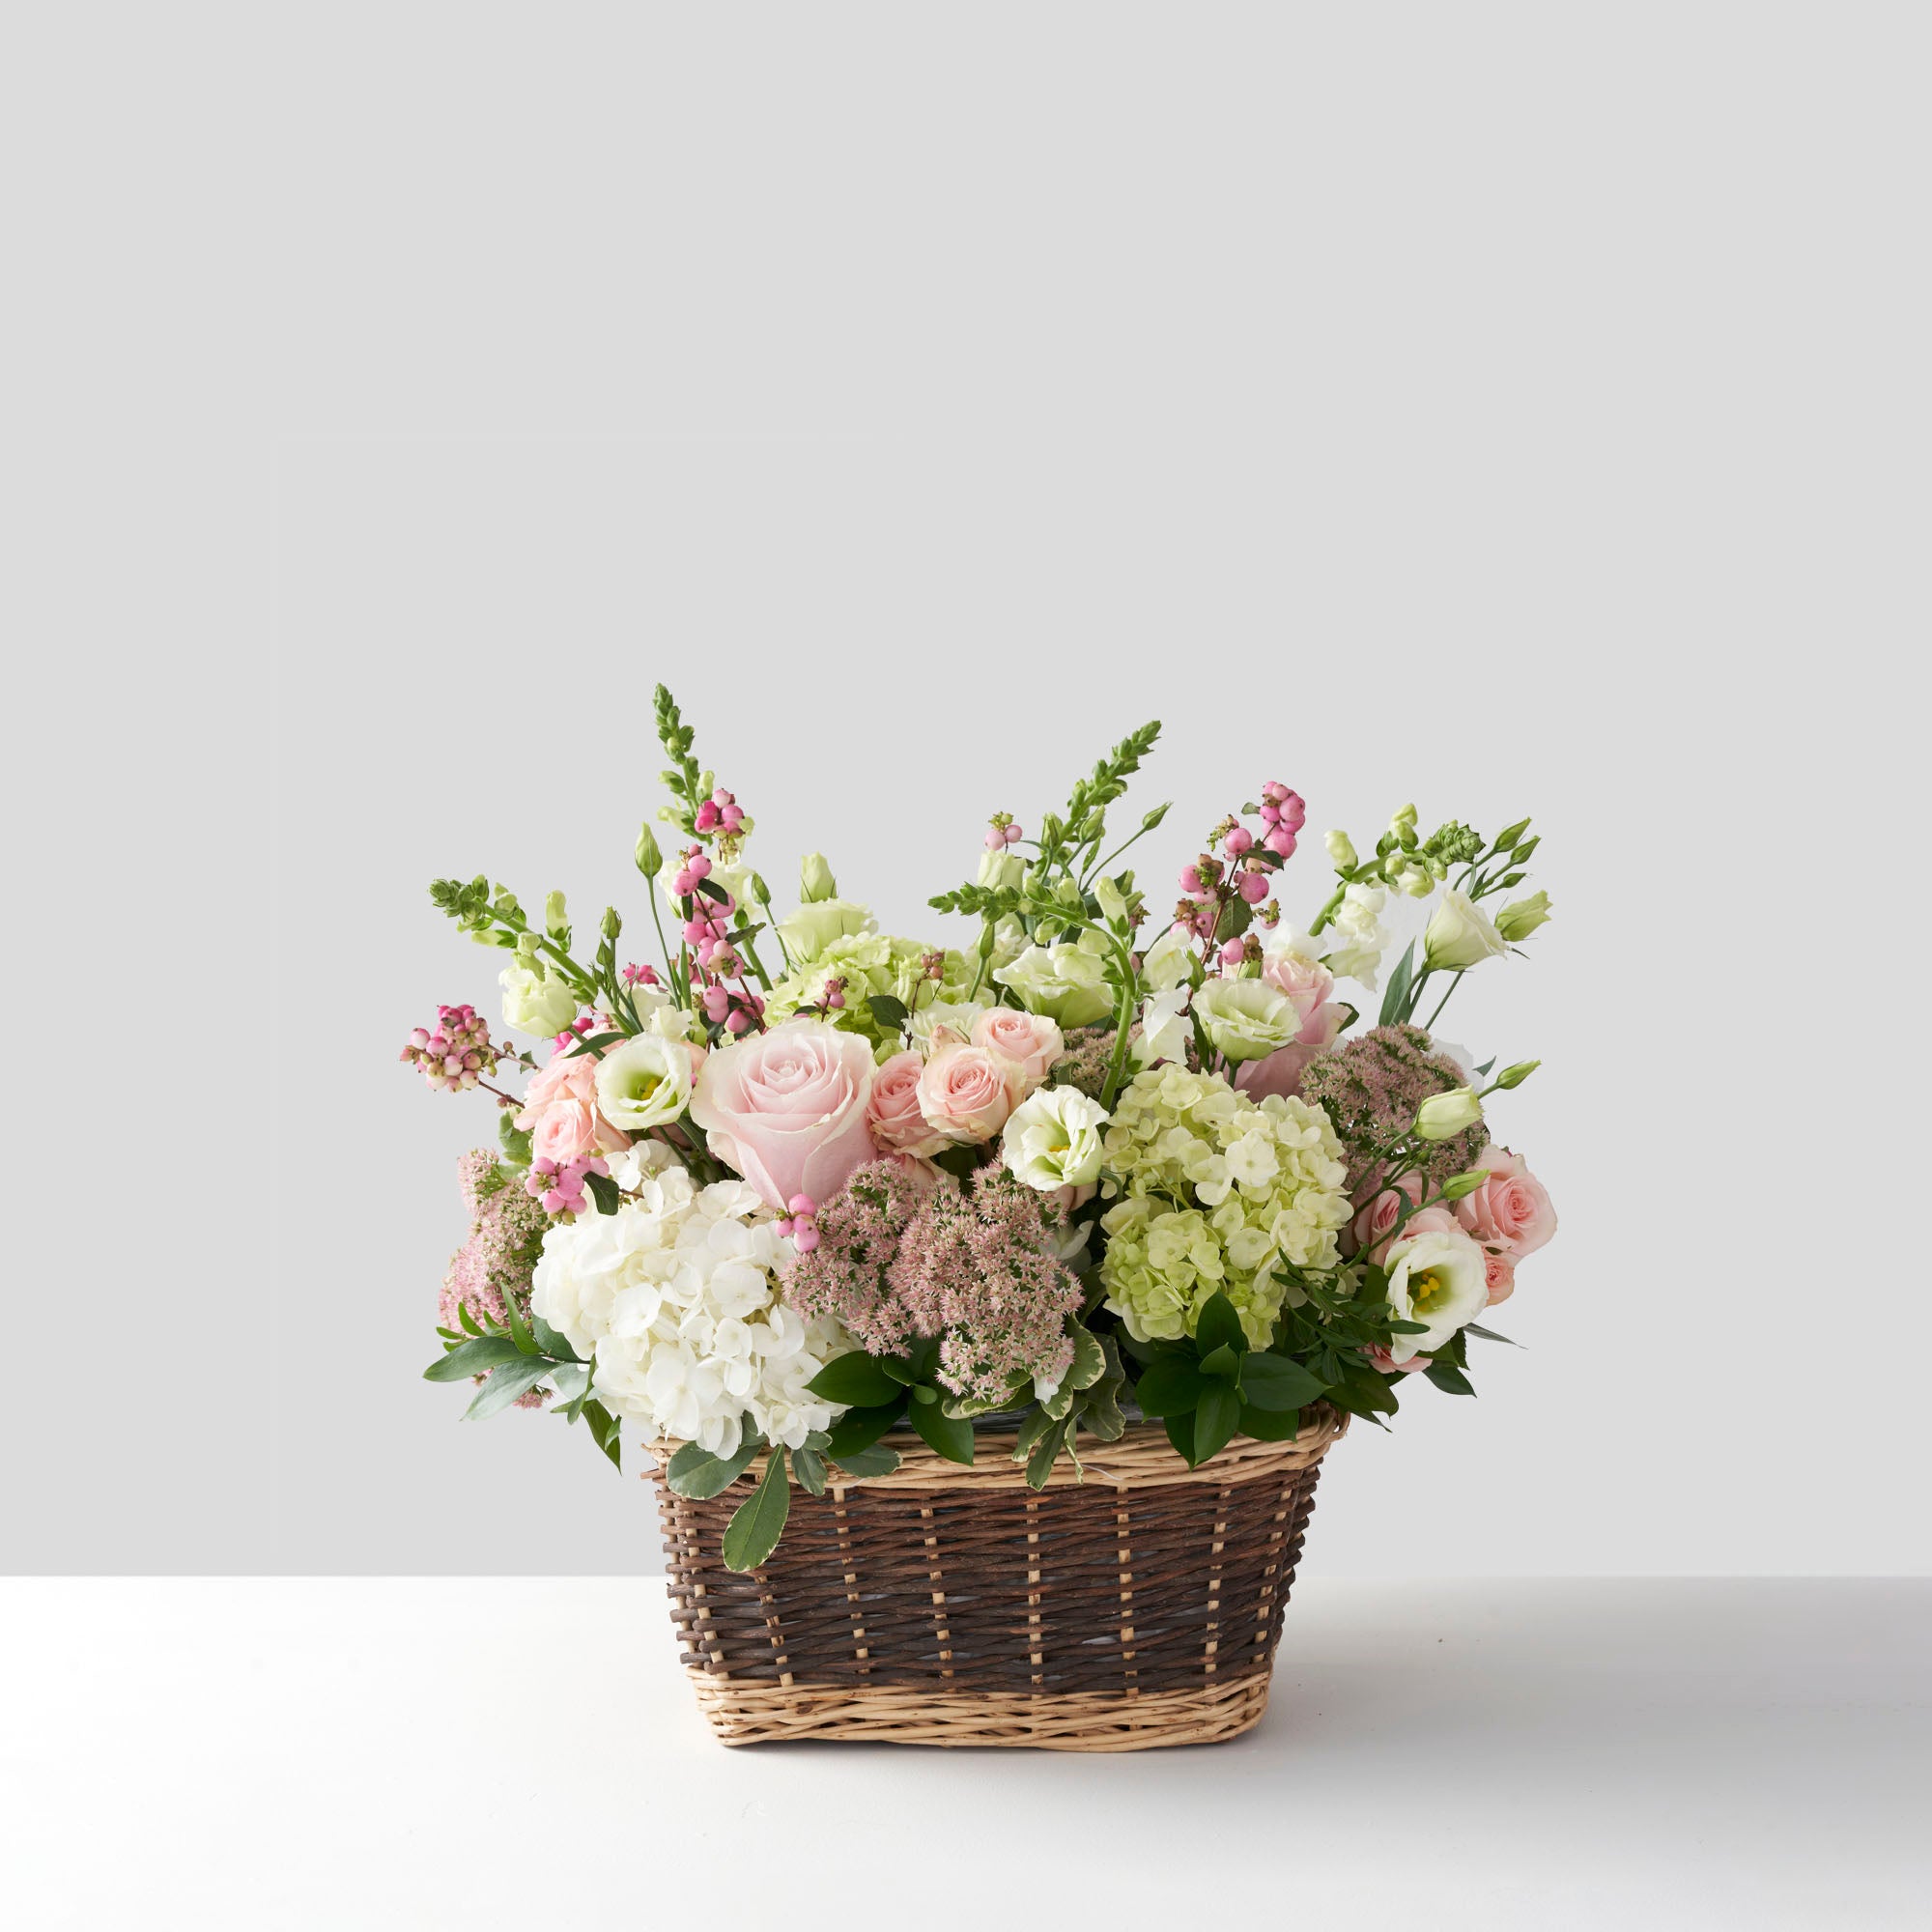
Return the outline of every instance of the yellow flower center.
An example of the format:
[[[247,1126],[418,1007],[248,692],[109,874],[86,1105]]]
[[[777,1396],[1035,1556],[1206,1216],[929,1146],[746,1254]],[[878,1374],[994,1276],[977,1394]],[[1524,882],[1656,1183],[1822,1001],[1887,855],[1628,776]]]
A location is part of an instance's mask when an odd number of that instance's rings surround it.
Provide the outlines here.
[[[633,1075],[631,1097],[639,1102],[648,1102],[655,1094],[662,1083],[662,1075],[640,1070]]]
[[[1449,1299],[1452,1292],[1449,1284],[1440,1273],[1432,1269],[1419,1274],[1411,1274],[1408,1283],[1412,1307],[1417,1314],[1430,1315],[1440,1309]]]

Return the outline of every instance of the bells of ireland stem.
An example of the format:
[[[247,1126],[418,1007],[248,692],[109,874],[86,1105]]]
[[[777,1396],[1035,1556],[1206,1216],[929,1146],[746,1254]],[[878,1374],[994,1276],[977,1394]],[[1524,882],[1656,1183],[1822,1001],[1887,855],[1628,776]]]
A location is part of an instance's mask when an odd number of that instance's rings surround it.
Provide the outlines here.
[[[1473,1090],[1464,1087],[1433,1095],[1421,1104],[1413,1130],[1422,1139],[1433,1142],[1446,1140],[1475,1125],[1483,1118],[1480,1099]]]

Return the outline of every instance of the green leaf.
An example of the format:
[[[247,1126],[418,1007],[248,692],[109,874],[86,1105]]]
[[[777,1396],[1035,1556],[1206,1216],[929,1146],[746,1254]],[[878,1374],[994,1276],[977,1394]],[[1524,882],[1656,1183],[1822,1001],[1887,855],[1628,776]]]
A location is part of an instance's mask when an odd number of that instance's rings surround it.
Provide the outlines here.
[[[1218,1348],[1225,1347],[1238,1353],[1246,1348],[1246,1340],[1236,1311],[1225,1292],[1218,1291],[1205,1303],[1197,1321],[1194,1342],[1203,1360]]]
[[[869,1477],[890,1474],[898,1467],[901,1459],[895,1450],[877,1443],[842,1454],[833,1458],[845,1473],[857,1477]]]
[[[556,1368],[552,1378],[556,1401],[563,1404],[572,1404],[588,1390],[591,1371],[589,1365],[574,1362],[564,1364]]]
[[[941,1403],[934,1401],[912,1404],[911,1418],[914,1428],[930,1448],[946,1459],[964,1465],[972,1466],[975,1458],[973,1426],[968,1420],[945,1416]]]
[[[482,1338],[465,1342],[451,1350],[423,1372],[423,1378],[435,1382],[450,1382],[468,1378],[520,1358],[522,1351],[508,1338]]]
[[[891,995],[870,995],[866,1002],[875,1022],[883,1032],[896,1032],[903,1026],[908,1016],[907,1009],[901,1001]]]
[[[740,1574],[751,1570],[769,1559],[782,1532],[789,1512],[789,1491],[783,1449],[774,1446],[764,1474],[753,1493],[734,1512],[723,1538],[723,1558],[727,1568]]]
[[[527,1168],[531,1158],[531,1137],[530,1132],[520,1130],[513,1125],[515,1114],[506,1108],[498,1114],[498,1140],[510,1163],[522,1168]]]
[[[814,1497],[823,1496],[827,1484],[827,1470],[824,1459],[817,1451],[808,1446],[802,1446],[791,1451],[791,1468],[793,1476]]]
[[[1135,1396],[1144,1413],[1151,1416],[1171,1418],[1193,1410],[1209,1382],[1193,1365],[1174,1356],[1164,1356],[1146,1366],[1135,1387]]]
[[[621,1422],[594,1398],[583,1403],[582,1412],[590,1429],[593,1440],[613,1465],[621,1471]]]
[[[514,1297],[506,1293],[504,1297],[506,1323],[511,1338],[523,1354],[533,1355],[540,1352],[529,1325],[516,1306]]]
[[[1222,1344],[1203,1358],[1200,1365],[1202,1373],[1226,1380],[1236,1380],[1239,1377],[1241,1358],[1230,1345]]]
[[[1041,1490],[1050,1478],[1052,1468],[1065,1444],[1068,1425],[1063,1420],[1053,1424],[1041,1435],[1029,1455],[1026,1466],[1026,1479],[1030,1489]]]
[[[1411,981],[1415,947],[1412,939],[1405,950],[1385,990],[1378,1024],[1385,1027],[1404,1014]]]
[[[904,1410],[904,1396],[895,1389],[894,1399],[879,1406],[851,1408],[835,1422],[830,1433],[828,1452],[834,1459],[850,1467],[851,1456],[866,1452],[897,1422]]]
[[[1465,1325],[1462,1333],[1516,1347],[1522,1346],[1514,1343],[1512,1339],[1491,1329],[1472,1322]]]
[[[1205,1391],[1194,1412],[1194,1446],[1196,1466],[1207,1462],[1223,1448],[1234,1435],[1238,1422],[1240,1402],[1233,1387],[1217,1380]]]
[[[897,1399],[899,1389],[898,1379],[865,1350],[853,1350],[833,1359],[807,1384],[810,1390],[825,1400],[850,1407],[873,1407]]]
[[[1299,1433],[1300,1413],[1298,1409],[1283,1411],[1264,1410],[1245,1404],[1240,1408],[1239,1433],[1260,1441],[1279,1441],[1292,1439]]]
[[[1273,1352],[1258,1351],[1245,1358],[1240,1385],[1242,1398],[1251,1407],[1276,1411],[1294,1410],[1316,1401],[1324,1393],[1325,1385],[1299,1363]]]
[[[610,1177],[587,1172],[583,1177],[585,1188],[591,1196],[600,1214],[615,1214],[621,1198],[615,1182]]]
[[[549,1374],[553,1365],[542,1356],[522,1356],[493,1370],[466,1411],[464,1419],[482,1420],[507,1407]]]
[[[1074,1358],[1062,1384],[1077,1391],[1089,1388],[1106,1372],[1107,1358],[1099,1339],[1090,1330],[1076,1325],[1073,1332]]]
[[[1191,1411],[1183,1414],[1170,1414],[1165,1419],[1165,1427],[1170,1442],[1191,1468],[1194,1464],[1194,1418]]]
[[[751,1431],[731,1457],[720,1457],[695,1443],[685,1443],[674,1453],[666,1472],[668,1482],[675,1493],[698,1499],[714,1498],[737,1480],[763,1447],[762,1436]]]
[[[581,1360],[566,1337],[548,1323],[543,1318],[532,1313],[529,1320],[529,1328],[540,1350],[557,1360],[571,1362]]]
[[[1452,1365],[1438,1361],[1425,1372],[1429,1381],[1445,1392],[1453,1395],[1475,1396],[1474,1388],[1463,1372]]]

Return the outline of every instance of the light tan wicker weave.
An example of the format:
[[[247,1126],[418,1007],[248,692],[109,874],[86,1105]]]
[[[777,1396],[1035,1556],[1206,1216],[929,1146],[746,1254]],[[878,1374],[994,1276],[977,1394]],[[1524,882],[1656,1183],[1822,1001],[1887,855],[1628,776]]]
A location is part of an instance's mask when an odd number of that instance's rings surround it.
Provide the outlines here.
[[[784,1536],[768,1563],[743,1576],[725,1570],[719,1550],[724,1526],[759,1473],[757,1464],[721,1496],[702,1501],[676,1496],[654,1469],[670,1576],[671,1610],[703,1715],[727,1745],[803,1738],[1113,1751],[1229,1739],[1258,1722],[1321,1459],[1347,1418],[1316,1408],[1293,1442],[1236,1441],[1199,1471],[1185,1467],[1158,1424],[1135,1423],[1116,1444],[1091,1443],[1084,1485],[1063,1460],[1044,1492],[1029,1491],[1007,1435],[982,1432],[971,1469],[943,1460],[911,1434],[888,1438],[904,1460],[891,1476],[833,1485],[819,1500],[795,1490]]]

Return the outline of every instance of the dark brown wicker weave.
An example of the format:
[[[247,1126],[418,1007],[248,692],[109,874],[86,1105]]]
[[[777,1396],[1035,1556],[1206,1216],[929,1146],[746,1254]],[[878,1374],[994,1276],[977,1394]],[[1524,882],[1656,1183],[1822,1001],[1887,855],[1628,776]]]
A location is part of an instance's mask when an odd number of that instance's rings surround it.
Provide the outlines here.
[[[1198,1472],[1186,1469],[1157,1424],[1134,1424],[1117,1444],[1090,1444],[1085,1484],[1064,1464],[1044,1492],[1027,1490],[1007,1437],[982,1434],[972,1469],[942,1461],[913,1435],[890,1438],[905,1459],[893,1476],[834,1487],[819,1500],[795,1491],[784,1537],[767,1565],[743,1576],[725,1570],[719,1550],[724,1527],[759,1470],[710,1501],[679,1497],[657,1476],[673,1615],[700,1704],[717,1734],[729,1745],[798,1737],[1112,1750],[1230,1738],[1259,1720],[1321,1458],[1345,1419],[1321,1409],[1292,1443],[1236,1442]]]

